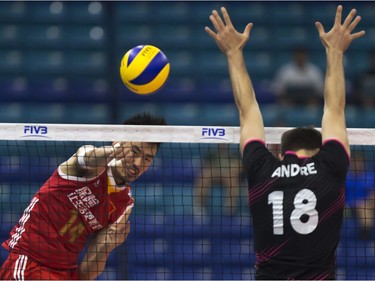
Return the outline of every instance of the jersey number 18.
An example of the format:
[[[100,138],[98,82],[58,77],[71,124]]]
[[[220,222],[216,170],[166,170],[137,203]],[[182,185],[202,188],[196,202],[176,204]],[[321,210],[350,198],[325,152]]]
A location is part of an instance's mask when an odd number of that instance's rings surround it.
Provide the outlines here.
[[[297,193],[294,199],[294,209],[291,214],[290,219],[291,225],[296,232],[300,234],[308,234],[314,231],[318,224],[319,216],[317,210],[315,209],[317,201],[315,194],[309,189],[303,189]],[[274,235],[284,235],[284,216],[283,207],[284,191],[274,191],[268,195],[268,204],[272,204],[273,224],[273,231]]]

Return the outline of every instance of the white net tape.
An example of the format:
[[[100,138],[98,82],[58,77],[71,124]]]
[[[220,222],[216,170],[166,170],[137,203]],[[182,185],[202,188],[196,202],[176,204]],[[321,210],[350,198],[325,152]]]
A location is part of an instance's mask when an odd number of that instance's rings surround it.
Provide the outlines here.
[[[193,126],[149,126],[127,125],[111,125],[57,124],[32,124],[4,123],[0,125],[0,140],[35,140],[70,141],[112,141],[117,140],[158,142],[183,143],[239,143],[240,127],[234,127]],[[375,129],[354,128],[347,129],[350,145],[375,145]],[[266,142],[270,144],[280,143],[281,134],[291,128],[285,127],[270,127],[265,128],[266,134]]]

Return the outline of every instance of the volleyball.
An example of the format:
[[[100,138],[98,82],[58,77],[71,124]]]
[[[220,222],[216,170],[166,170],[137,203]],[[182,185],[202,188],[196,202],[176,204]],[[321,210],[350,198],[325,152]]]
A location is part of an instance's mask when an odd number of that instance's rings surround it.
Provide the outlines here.
[[[139,45],[127,51],[121,60],[120,71],[120,75],[123,82],[128,89],[137,94],[144,95],[155,93],[157,91],[166,83],[170,70],[170,64],[165,54],[157,47],[150,45]]]

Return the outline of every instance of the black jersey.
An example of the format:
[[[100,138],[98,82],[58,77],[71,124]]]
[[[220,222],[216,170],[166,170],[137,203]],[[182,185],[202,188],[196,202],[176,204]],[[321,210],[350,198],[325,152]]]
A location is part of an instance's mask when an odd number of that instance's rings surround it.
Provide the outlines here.
[[[311,280],[322,279],[334,279],[336,272],[336,262],[335,253],[339,240],[345,202],[345,192],[344,185],[349,163],[349,158],[342,144],[335,140],[329,140],[324,143],[320,151],[312,157],[299,158],[295,153],[287,152],[282,161],[275,158],[261,141],[251,141],[245,145],[243,156],[243,164],[249,186],[249,205],[253,221],[255,238],[254,243],[256,255],[256,279],[307,279]]]

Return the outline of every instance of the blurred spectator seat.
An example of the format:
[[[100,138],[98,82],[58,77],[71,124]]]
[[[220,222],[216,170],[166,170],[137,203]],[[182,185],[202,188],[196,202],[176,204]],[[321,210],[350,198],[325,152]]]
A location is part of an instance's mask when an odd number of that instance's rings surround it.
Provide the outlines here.
[[[194,14],[194,21],[200,25],[202,30],[203,28],[202,23],[204,23],[204,25],[210,25],[211,27],[209,20],[209,16],[213,10],[221,11],[220,10],[221,5],[222,7],[222,3],[218,2],[198,1],[200,2],[196,2],[196,5],[194,5],[193,4],[191,13]],[[203,29],[202,31],[204,33],[205,33]]]
[[[232,87],[230,81],[228,77],[222,78],[220,76],[216,77],[212,76],[203,76],[196,80],[198,81],[197,87],[197,91],[194,96],[194,101],[200,100],[200,102],[210,102],[214,103],[219,102],[225,102],[234,103],[234,100],[232,91]]]
[[[98,76],[88,77],[69,77],[67,81],[69,86],[69,97],[64,99],[66,100],[64,101],[85,102],[93,103],[104,102],[108,102],[111,98],[110,94],[110,90],[109,81],[102,76]]]
[[[239,126],[239,114],[235,104],[227,103],[211,103],[209,104],[205,103],[199,105],[200,109],[200,113],[196,116],[199,121],[197,124],[207,126]]]
[[[125,23],[125,24],[134,22],[139,23],[143,23],[145,18],[149,19],[150,15],[152,15],[154,11],[154,7],[151,2],[141,1],[123,2],[117,1],[114,4],[114,20],[118,23]],[[125,31],[120,24],[120,29],[123,33]]]
[[[375,13],[375,6],[373,5],[374,3],[370,1],[369,2],[363,1],[364,2],[360,1],[362,2],[356,3],[356,7],[358,10],[358,11],[362,17],[366,24],[370,25],[368,26],[373,26],[375,23],[375,18],[371,15],[374,15]],[[367,34],[367,28],[366,30],[366,36]]]
[[[63,26],[59,25],[52,25],[47,23],[45,24],[32,24],[23,26],[22,31],[22,39],[24,43],[29,47],[38,48],[57,48],[61,47],[64,43],[63,32]]]
[[[118,26],[115,30],[116,34],[116,45],[119,51],[119,54],[121,58],[128,50],[134,47],[139,45],[150,44],[154,44],[158,46],[157,40],[154,34],[154,28],[146,24],[135,24],[128,23],[124,24],[118,24]]]
[[[36,102],[40,101],[43,102],[64,102],[69,100],[69,84],[66,78],[57,76],[50,77],[43,75],[38,76],[32,76],[28,79],[29,89],[29,96],[31,101]],[[48,107],[48,103],[44,106]]]
[[[374,128],[375,126],[375,108],[367,108],[365,109],[364,109],[362,113],[363,113],[363,126],[367,128]]]
[[[312,23],[316,21],[320,21],[324,26],[326,26],[332,23],[332,15],[335,14],[337,8],[337,4],[333,2],[311,2],[306,12],[306,16],[309,21],[309,23]]]
[[[268,104],[264,105],[260,104],[261,112],[262,112],[263,122],[265,127],[274,127],[283,126],[284,124],[281,117],[281,112],[278,104]]]
[[[181,22],[185,24],[187,22],[191,20],[191,15],[194,11],[189,4],[183,1],[169,2],[164,2],[162,1],[157,3],[152,3],[153,9],[153,15],[158,22],[164,22],[174,25],[171,23],[177,23]]]
[[[136,262],[128,264],[128,269],[129,267],[127,274],[128,280],[174,280],[176,279],[172,277],[172,274],[169,268],[164,266],[152,265],[140,265],[138,261],[136,261]]]
[[[111,124],[111,119],[110,112],[111,112],[106,104],[100,104],[78,103],[67,103],[67,115],[65,119],[66,123],[87,124]]]
[[[63,30],[64,34],[64,39],[66,43],[64,44],[70,44],[67,46],[81,49],[79,48],[96,49],[102,49],[106,47],[107,38],[106,35],[106,29],[104,25],[85,25],[79,24],[81,25],[73,25],[65,26]]]
[[[67,114],[66,107],[64,103],[52,103],[34,103],[28,104],[27,108],[28,114],[28,123],[64,123]]]
[[[67,48],[81,49],[85,48],[90,49],[99,49],[104,47],[106,36],[105,29],[102,25],[82,24],[34,24],[22,27],[22,41],[29,47],[45,49],[46,48],[55,48],[59,49],[69,47]]]
[[[310,23],[308,19],[306,19],[306,4],[302,2],[279,2],[275,1],[266,6],[269,12],[266,17],[278,26],[280,22],[287,24],[296,24],[300,25],[306,22]],[[294,37],[289,35],[288,39]]]
[[[311,86],[307,85],[287,85],[285,90],[286,96],[289,100],[291,100],[293,104],[298,105],[304,105],[308,104],[309,101],[316,98],[316,89],[312,84]]]
[[[173,267],[173,280],[218,280],[221,278],[214,278],[213,272],[213,268],[211,267],[206,267],[199,265],[178,265],[180,266]]]
[[[58,74],[62,73],[66,71],[71,71],[72,67],[68,65],[65,61],[65,53],[61,51],[43,50],[29,50],[27,53],[27,62],[23,71],[34,74]]]
[[[86,75],[99,74],[105,75],[107,72],[108,67],[107,62],[107,55],[105,52],[97,51],[71,50],[73,51],[49,50],[44,50],[38,49],[36,50],[30,50],[27,52],[26,61],[23,62],[22,57],[22,53],[18,52],[8,52],[6,53],[0,52],[0,60],[4,55],[3,65],[0,64],[0,69],[3,67],[5,71],[13,70],[19,72],[34,74],[63,75],[73,75],[82,74]]]
[[[6,103],[2,102],[1,104],[0,102],[0,122],[5,123],[11,123],[26,122],[28,121],[28,117],[26,109],[27,109],[27,105],[23,103],[15,103],[17,102],[11,103]]]
[[[0,100],[2,102],[6,101],[11,102],[21,102],[30,100],[28,79],[24,76],[6,75],[1,75],[0,80],[0,87],[1,91]]]
[[[156,27],[153,32],[158,40],[159,41],[158,46],[163,49],[164,48],[173,48],[186,49],[190,47],[195,45],[195,38],[193,38],[191,28],[189,25],[184,24],[180,24],[182,25],[166,23],[168,24],[161,24]]]
[[[312,126],[319,127],[321,123],[322,113],[320,109],[308,107],[301,106],[299,107],[289,107],[282,110],[281,115],[282,117],[280,121],[284,121],[286,126],[298,127],[299,126]]]
[[[74,2],[60,2],[67,6],[67,10],[69,14],[69,19],[75,22],[92,23],[104,23],[106,20],[106,14],[103,6],[103,2],[95,1],[78,2],[72,1]]]
[[[3,50],[0,50],[0,72],[3,74],[19,74],[20,71],[25,71],[26,65],[24,53],[16,49],[7,49]]]
[[[171,66],[171,78],[178,76],[184,77],[184,76],[188,77],[194,75],[195,70],[196,72],[194,61],[193,53],[186,51],[182,46],[176,50],[172,49],[166,52],[165,53],[168,59]]]
[[[1,21],[8,22],[13,22],[24,21],[29,12],[27,8],[28,3],[25,1],[1,1],[0,4],[0,17]]]
[[[86,51],[82,50],[80,51],[71,51],[65,53],[66,57],[65,65],[69,70],[69,74],[82,74],[86,75],[99,74],[106,75],[108,70],[107,53],[103,51]]]
[[[163,108],[161,112],[164,117],[170,125],[199,125],[199,106],[195,103],[163,103]]]
[[[270,25],[264,25],[257,25],[256,28],[252,29],[251,34],[251,50],[248,51],[251,53],[257,49],[264,52],[265,50],[264,46],[265,47],[271,47],[274,43],[273,44],[273,39],[271,36],[272,31]],[[211,39],[207,34],[206,35]]]
[[[18,47],[22,39],[21,33],[20,28],[21,30],[21,26],[17,24],[0,24],[0,45],[3,49],[4,47],[9,48],[14,48]]]
[[[28,10],[31,11],[31,19],[35,22],[74,22],[93,23],[97,23],[104,22],[105,18],[105,14],[102,3],[94,1],[81,2],[49,1],[43,2],[28,2]]]
[[[362,127],[363,125],[363,119],[359,117],[361,115],[360,111],[357,107],[349,105],[347,105],[346,108],[345,112],[346,122],[346,126],[349,128],[353,128]]]
[[[371,75],[368,75],[363,78],[362,83],[362,89],[364,97],[373,99],[374,101],[375,99],[375,74]]]
[[[227,64],[225,56],[221,52],[215,51],[217,52],[212,52],[212,50],[199,49],[201,50],[196,54],[195,61],[195,66],[196,70],[195,75],[203,77],[207,75],[216,75],[227,76],[228,72]]]
[[[276,69],[276,65],[275,65],[271,55],[269,52],[261,51],[248,51],[250,52],[245,53],[245,59],[249,62],[248,67],[249,72],[253,80],[259,82],[264,78],[271,77],[274,73]]]
[[[234,1],[232,2],[227,2],[226,5],[228,11],[233,17],[234,24],[237,23],[241,25],[248,23],[249,21],[257,23],[257,29],[259,28],[258,24],[270,22],[269,21],[269,9],[267,4],[263,2],[248,1],[240,3]],[[251,31],[255,32],[255,29]],[[207,21],[207,16],[206,19]]]
[[[271,32],[271,36],[274,40],[273,44],[279,48],[292,48],[299,45],[309,45],[309,39],[312,35],[307,28],[303,26],[289,25],[283,24],[285,25],[278,25],[273,27]],[[289,13],[288,16],[283,18],[289,18]]]

